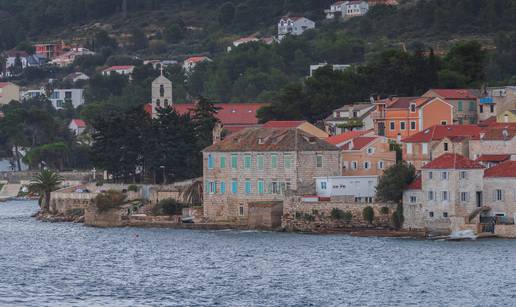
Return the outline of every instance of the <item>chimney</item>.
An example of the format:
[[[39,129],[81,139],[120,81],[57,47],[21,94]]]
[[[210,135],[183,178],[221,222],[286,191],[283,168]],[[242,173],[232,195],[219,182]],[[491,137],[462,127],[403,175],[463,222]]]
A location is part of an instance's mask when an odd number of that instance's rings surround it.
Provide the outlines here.
[[[222,137],[223,127],[222,123],[218,122],[217,122],[212,132],[213,134],[213,144],[215,144],[221,141],[222,141]]]

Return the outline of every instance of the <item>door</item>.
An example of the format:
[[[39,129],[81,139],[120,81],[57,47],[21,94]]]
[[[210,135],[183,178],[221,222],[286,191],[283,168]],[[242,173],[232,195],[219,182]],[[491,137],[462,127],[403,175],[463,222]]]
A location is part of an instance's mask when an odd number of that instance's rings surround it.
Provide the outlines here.
[[[483,198],[482,191],[477,191],[476,194],[476,201],[477,207],[482,207],[483,205]]]

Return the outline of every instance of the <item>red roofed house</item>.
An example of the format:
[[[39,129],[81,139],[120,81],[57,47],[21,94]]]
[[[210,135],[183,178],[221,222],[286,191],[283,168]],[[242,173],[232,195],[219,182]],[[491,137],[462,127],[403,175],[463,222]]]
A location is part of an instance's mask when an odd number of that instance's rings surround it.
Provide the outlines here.
[[[68,126],[68,127],[75,135],[79,135],[83,133],[86,128],[86,123],[81,119],[72,119]]]
[[[378,176],[382,175],[384,170],[396,163],[396,152],[390,150],[389,144],[386,138],[374,135],[352,137],[347,141],[336,145],[341,149],[342,165],[342,176]]]
[[[436,125],[402,140],[402,150],[403,160],[413,164],[418,170],[435,158],[445,153],[455,153],[467,156],[470,156],[470,140],[480,138],[481,128],[475,125]]]
[[[453,114],[453,123],[460,124],[476,124],[478,120],[477,107],[477,99],[479,98],[480,94],[478,90],[466,89],[432,89],[421,96],[423,97],[437,97],[443,99],[454,107]]]
[[[327,140],[329,143],[340,147],[345,145],[345,144],[350,142],[353,138],[361,136],[371,136],[375,135],[373,130],[359,130],[357,131],[351,131],[345,132],[341,134],[333,136],[330,136]]]
[[[420,191],[418,184],[414,184],[412,189],[404,192],[404,204],[405,228],[413,228],[438,233],[448,234],[456,230],[462,230],[469,221],[470,215],[475,214],[478,208],[483,207],[483,181],[484,169],[481,164],[466,157],[458,154],[446,153],[435,159],[423,167],[421,173],[421,182]]]
[[[229,46],[227,49],[228,53],[229,52],[231,51],[233,47],[237,47],[241,45],[253,42],[257,42],[261,40],[255,36],[249,36],[247,37],[243,37],[233,41],[232,46]]]
[[[262,126],[265,128],[296,128],[308,133],[321,139],[326,139],[330,136],[326,132],[313,125],[306,121],[269,121]]]
[[[496,219],[495,234],[500,232],[511,233],[513,234],[509,236],[516,236],[516,227],[514,224],[516,217],[516,161],[512,160],[508,160],[494,167],[485,170],[484,175],[484,192],[485,204],[491,209],[483,213],[485,221],[487,217],[491,217]],[[506,230],[511,230],[510,232]]]
[[[469,145],[470,149],[469,154],[470,159],[477,159],[484,155],[516,155],[516,123],[509,123],[507,124],[497,124],[486,127],[483,127],[480,133],[480,137],[475,139],[470,140]]]
[[[392,98],[375,100],[376,109],[372,114],[376,134],[395,140],[400,142],[402,138],[406,138],[435,125],[446,125],[452,123],[453,117],[453,106],[440,98],[416,97],[394,97]]]
[[[200,63],[208,61],[208,62],[212,62],[213,61],[209,58],[205,56],[194,56],[196,57],[191,57],[186,59],[183,64],[183,69],[186,73],[190,73],[194,70],[196,65]]]
[[[131,65],[123,65],[119,66],[112,66],[105,69],[101,72],[103,76],[109,76],[114,74],[125,75],[129,76],[133,73],[135,66]]]
[[[8,104],[12,101],[20,101],[20,88],[16,84],[9,82],[0,82],[0,106],[3,105]]]

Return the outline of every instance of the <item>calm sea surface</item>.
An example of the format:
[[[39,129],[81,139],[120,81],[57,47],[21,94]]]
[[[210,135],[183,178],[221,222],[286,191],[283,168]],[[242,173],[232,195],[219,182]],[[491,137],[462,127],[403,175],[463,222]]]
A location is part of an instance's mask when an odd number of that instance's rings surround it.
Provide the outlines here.
[[[0,203],[0,306],[357,306],[516,306],[516,240],[484,240],[473,242],[436,242],[405,239],[363,238],[336,235],[324,236],[260,232],[226,231],[201,231],[127,228],[121,229],[96,229],[74,224],[54,224],[37,222],[29,216],[37,210],[34,202]]]

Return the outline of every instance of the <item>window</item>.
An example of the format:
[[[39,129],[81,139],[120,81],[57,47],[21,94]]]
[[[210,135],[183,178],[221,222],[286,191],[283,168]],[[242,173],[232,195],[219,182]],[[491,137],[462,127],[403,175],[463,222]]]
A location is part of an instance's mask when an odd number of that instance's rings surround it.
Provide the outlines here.
[[[209,194],[215,194],[216,192],[216,182],[214,181],[209,181],[208,184],[209,190],[208,188]]]
[[[239,208],[239,216],[244,216],[244,209],[243,205],[240,205]]]
[[[352,161],[351,164],[351,169],[357,169],[357,161]]]
[[[225,194],[226,192],[226,185],[224,181],[221,181],[220,184],[220,194]]]
[[[400,121],[400,128],[401,130],[405,130],[406,128],[406,122],[402,121],[401,123]]]
[[[412,103],[411,105],[410,103],[410,112],[416,112],[416,104]]]
[[[410,196],[410,203],[416,203],[417,201],[417,197],[415,196]]]
[[[431,170],[428,174],[428,179],[431,179],[429,180],[433,179],[433,173]]]
[[[460,171],[459,176],[459,178],[463,180],[467,179],[467,172],[465,171]]]
[[[364,169],[370,169],[370,162],[369,161],[365,161],[364,164]]]
[[[448,217],[448,212],[443,212],[443,217],[446,218]]]
[[[480,105],[479,108],[479,112],[482,113],[484,112],[483,107],[483,105]]]
[[[463,111],[463,102],[462,101],[458,101],[458,111]]]
[[[208,156],[208,169],[213,169],[214,165],[214,159],[212,155],[210,153]]]
[[[434,212],[429,212],[429,217],[434,217]]]
[[[156,102],[156,106],[159,107],[160,107],[160,99],[157,99]]]
[[[65,94],[65,100],[71,100],[72,98],[72,92],[70,91],[66,91]]]
[[[476,101],[470,101],[469,104],[469,111],[476,111]]]
[[[164,106],[165,108],[169,106],[169,104],[168,99],[164,99]]]
[[[470,199],[469,198],[468,192],[461,192],[460,194],[460,198],[461,202],[466,202]]]
[[[444,147],[444,151],[448,151],[449,149],[448,143],[446,141],[443,145]]]
[[[493,199],[495,201],[503,201],[504,199],[504,191],[500,189],[496,189],[494,192]]]
[[[428,191],[428,200],[430,201],[434,200],[434,192],[432,191]]]
[[[490,106],[490,112],[493,113],[494,113],[494,106],[492,103]]]
[[[444,201],[448,201],[448,191],[442,191],[442,200]]]
[[[441,125],[447,125],[447,121],[441,121]]]
[[[422,153],[424,154],[428,154],[428,144],[426,143],[422,143]]]
[[[410,129],[412,130],[416,130],[416,121],[411,121],[410,124]]]
[[[60,97],[60,92],[56,91],[54,91],[53,93],[52,91],[51,98],[52,99],[59,99]]]
[[[293,158],[291,154],[285,154],[284,157],[284,162],[285,168],[291,168],[293,163]]]
[[[257,157],[257,169],[259,170],[263,170],[264,168],[264,155],[262,154],[258,154]]]
[[[244,168],[249,169],[251,168],[252,160],[252,158],[250,154],[246,154],[244,157]]]
[[[367,150],[367,153],[370,155],[374,154],[374,148],[373,147],[369,147]]]
[[[251,192],[251,183],[250,179],[246,179],[245,182],[245,192],[246,194],[250,194]]]
[[[412,143],[408,143],[406,144],[407,154],[412,154],[413,152],[413,147]]]
[[[326,190],[327,188],[327,182],[323,181],[320,183],[321,187],[322,190]]]
[[[231,191],[233,194],[237,194],[238,192],[238,183],[237,179],[233,179],[231,183]]]
[[[160,97],[164,97],[164,92],[165,92],[163,83],[161,86],[160,84],[160,90],[159,88],[160,93]]]
[[[238,167],[238,155],[236,154],[232,154],[231,157],[231,168],[233,169],[237,169]]]
[[[276,167],[277,169],[277,154],[271,154],[271,168],[275,169]]]
[[[322,168],[323,166],[323,156],[321,155],[316,155],[316,167],[318,168]]]
[[[57,100],[56,104],[57,108],[61,108],[65,105],[64,104],[63,100]]]
[[[392,121],[390,123],[390,130],[395,130],[395,123],[396,122]]]
[[[358,112],[357,111],[353,111],[353,116],[354,118],[358,117]]]
[[[384,169],[384,161],[378,161],[377,164],[377,168],[380,169]]]
[[[441,179],[444,180],[448,180],[448,172],[442,172],[441,175]]]
[[[258,182],[258,193],[260,194],[264,194],[265,190],[264,192],[264,181],[263,179],[259,179]]]
[[[225,156],[221,156],[220,159],[220,168],[224,169],[226,166],[226,158]]]

